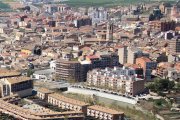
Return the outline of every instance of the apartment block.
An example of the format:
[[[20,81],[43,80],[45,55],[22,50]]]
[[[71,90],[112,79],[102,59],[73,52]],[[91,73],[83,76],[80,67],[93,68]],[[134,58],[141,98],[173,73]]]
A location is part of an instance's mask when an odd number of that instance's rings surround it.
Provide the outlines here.
[[[102,120],[123,120],[124,118],[124,113],[122,112],[118,112],[118,111],[103,107],[96,105],[92,106],[89,106],[87,110],[87,116],[91,116],[97,119]]]
[[[156,69],[157,65],[157,63],[153,61],[146,57],[140,57],[142,58],[137,58],[136,60],[136,64],[143,68],[145,80],[151,80],[151,76],[152,70]]]
[[[130,63],[131,64],[135,64],[136,60],[136,58],[143,57],[144,56],[149,57],[149,54],[144,52],[139,49],[131,47],[124,46],[124,47],[118,49],[119,61],[121,64]]]
[[[172,53],[176,53],[174,54],[179,53],[180,53],[180,37],[176,37],[178,38],[175,38],[171,40],[169,40],[169,51]]]
[[[80,72],[81,68],[81,64],[77,61],[64,60],[60,59],[62,60],[57,61],[56,66],[56,75],[62,79],[65,80],[69,80],[69,81],[73,80],[77,81],[81,81],[80,76],[81,76]]]
[[[114,69],[110,68],[102,69],[93,69],[93,70],[88,72],[87,77],[87,84],[91,86],[102,87],[104,87],[106,89],[110,89],[116,91],[117,91],[123,94],[127,94],[133,96],[134,96],[143,92],[144,88],[144,80],[136,77],[135,70],[133,69],[122,67],[124,68],[114,67]]]
[[[54,94],[49,94],[48,97],[48,103],[51,103],[49,104],[55,105],[63,109],[73,110],[74,111],[78,111],[82,112],[86,114],[87,110],[87,108],[88,104],[84,102],[76,100],[69,98],[66,97],[56,93],[52,93]]]
[[[115,54],[104,54],[106,55],[102,55],[98,56],[94,55],[81,56],[78,60],[74,59],[67,60],[63,59],[58,60],[56,63],[56,76],[64,80],[74,80],[79,82],[86,81],[88,71],[93,69],[94,68],[100,68],[111,67],[118,66],[119,64],[119,56]]]
[[[80,28],[81,26],[92,25],[92,19],[91,18],[87,16],[84,16],[79,18],[75,20],[74,19],[74,23],[75,27]]]

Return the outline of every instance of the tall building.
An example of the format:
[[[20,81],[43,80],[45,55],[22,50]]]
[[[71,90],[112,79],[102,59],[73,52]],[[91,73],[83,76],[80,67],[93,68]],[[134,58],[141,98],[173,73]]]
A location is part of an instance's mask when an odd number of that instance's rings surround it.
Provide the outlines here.
[[[81,81],[80,76],[82,75],[80,74],[81,68],[81,64],[76,60],[77,61],[73,60],[75,61],[71,60],[72,61],[62,60],[63,59],[56,61],[56,76],[63,80],[67,80],[71,81],[71,80],[75,81],[73,80],[77,81]]]
[[[142,52],[141,50],[136,48],[124,46],[123,48],[119,48],[118,50],[119,60],[120,64],[130,63],[131,64],[135,64],[136,60],[136,58],[143,57],[144,56],[149,57],[149,54],[147,53]]]
[[[113,41],[113,26],[114,28],[113,23],[107,23],[107,28],[106,37],[106,41]]]
[[[146,57],[141,57],[136,59],[136,64],[140,66],[142,68],[143,68],[145,80],[151,80],[151,74],[153,69],[156,69],[157,65],[157,63],[153,61]]]
[[[94,55],[82,56],[77,60],[78,59],[72,60],[64,60],[62,59],[57,61],[56,66],[56,77],[57,75],[60,79],[67,80],[74,80],[80,82],[86,81],[87,76],[87,72],[92,69],[95,68],[101,68],[117,66],[119,65],[119,61],[118,63],[119,58],[118,55],[114,54],[108,54],[106,55],[102,55],[98,56]]]
[[[129,47],[125,46],[123,47],[118,49],[119,61],[119,63],[123,64],[127,63],[128,51],[127,47],[128,48]]]
[[[169,51],[172,53],[180,53],[180,37],[176,37],[178,38],[175,38],[171,40],[169,40]]]
[[[91,18],[87,16],[84,16],[79,18],[75,20],[74,19],[74,23],[75,27],[80,28],[81,26],[92,25],[92,19]]]
[[[99,8],[89,8],[88,11],[88,17],[89,15],[92,19],[92,24],[97,24],[101,22],[104,22],[108,20],[108,11],[101,7]]]

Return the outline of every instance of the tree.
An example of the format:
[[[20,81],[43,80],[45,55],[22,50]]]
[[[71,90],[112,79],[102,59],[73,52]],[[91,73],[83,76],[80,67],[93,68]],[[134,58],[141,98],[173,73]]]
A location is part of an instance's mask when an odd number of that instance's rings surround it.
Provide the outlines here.
[[[158,79],[160,78],[156,79],[155,78],[154,82],[147,84],[146,87],[147,88],[155,92],[159,93],[163,91],[169,91],[173,89],[175,85],[174,81],[170,81],[167,79]]]
[[[27,72],[27,77],[31,77],[29,76],[33,75],[34,71],[32,69],[28,69]]]

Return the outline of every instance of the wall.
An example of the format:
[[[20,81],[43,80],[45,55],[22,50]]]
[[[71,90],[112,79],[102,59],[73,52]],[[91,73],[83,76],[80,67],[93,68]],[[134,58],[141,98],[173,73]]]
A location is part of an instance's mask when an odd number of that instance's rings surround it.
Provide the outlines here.
[[[97,96],[106,98],[119,101],[131,104],[136,104],[137,102],[137,100],[133,99],[131,99],[124,97],[116,95],[105,93],[97,91],[84,89],[80,88],[78,88],[68,87],[68,91],[67,92],[75,93],[89,95],[96,95]]]

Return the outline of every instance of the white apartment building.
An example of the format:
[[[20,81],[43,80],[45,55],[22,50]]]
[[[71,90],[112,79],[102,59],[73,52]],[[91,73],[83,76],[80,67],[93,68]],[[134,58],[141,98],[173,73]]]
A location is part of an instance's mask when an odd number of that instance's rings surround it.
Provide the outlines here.
[[[106,89],[110,89],[115,91],[119,91],[121,93],[130,95],[134,96],[143,92],[144,88],[144,80],[136,77],[135,70],[131,68],[127,68],[123,67],[123,68],[118,67],[114,67],[114,69],[109,68],[103,69],[95,69],[91,71],[88,72],[87,77],[87,84],[91,86],[102,87],[104,87]]]

